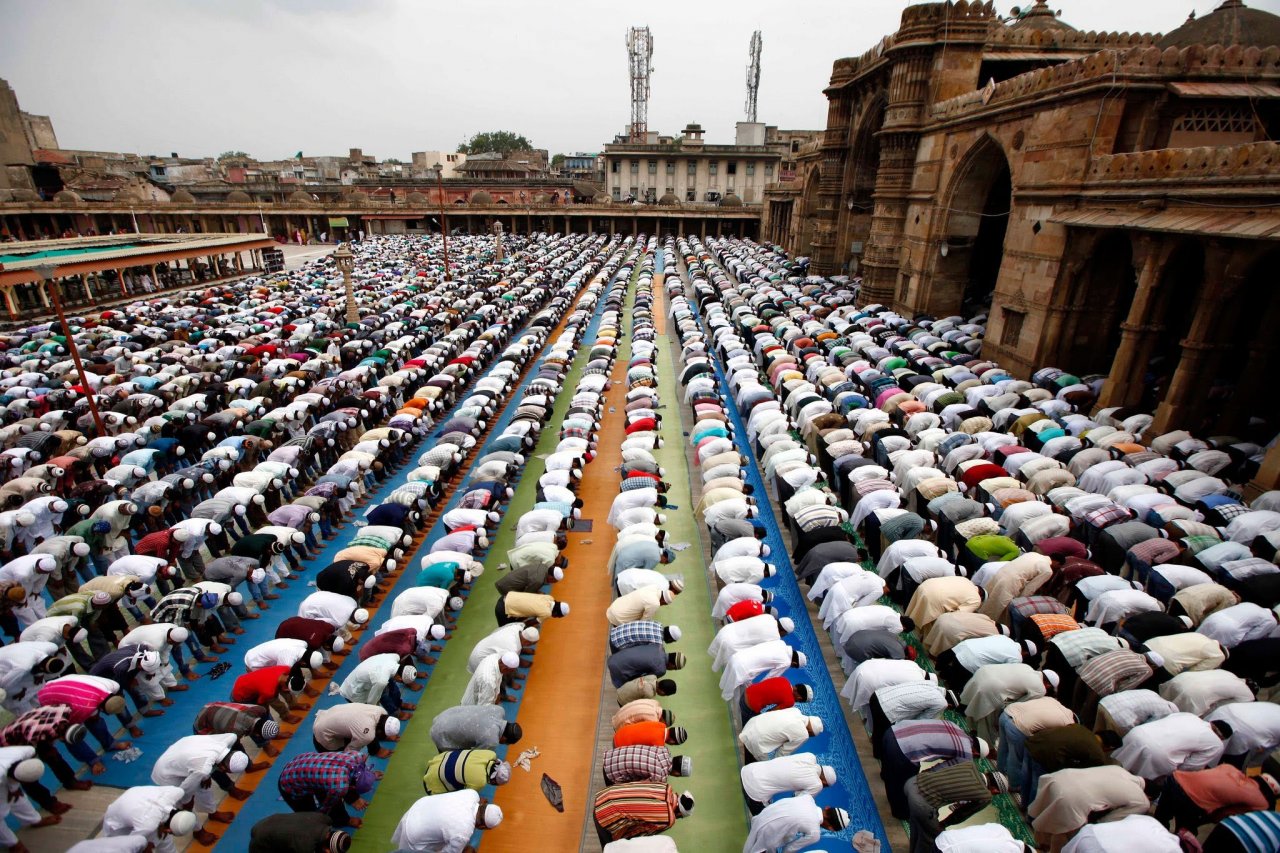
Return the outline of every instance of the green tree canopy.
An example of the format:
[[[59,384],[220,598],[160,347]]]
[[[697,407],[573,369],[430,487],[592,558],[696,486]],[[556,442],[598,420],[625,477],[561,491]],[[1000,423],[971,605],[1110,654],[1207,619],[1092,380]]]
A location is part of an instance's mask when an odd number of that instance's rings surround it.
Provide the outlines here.
[[[231,160],[246,160],[251,159],[250,155],[244,151],[234,150],[221,152],[217,159],[220,161]]]
[[[386,158],[383,162],[387,164],[403,164],[404,161],[397,158],[392,157],[390,158]]]
[[[533,149],[532,145],[526,137],[509,131],[489,131],[475,134],[470,139],[459,144],[457,151],[468,155],[494,152],[501,153],[504,157],[509,155],[513,152]]]
[[[561,168],[565,159],[565,154],[555,154],[551,160],[551,167],[555,169]]]

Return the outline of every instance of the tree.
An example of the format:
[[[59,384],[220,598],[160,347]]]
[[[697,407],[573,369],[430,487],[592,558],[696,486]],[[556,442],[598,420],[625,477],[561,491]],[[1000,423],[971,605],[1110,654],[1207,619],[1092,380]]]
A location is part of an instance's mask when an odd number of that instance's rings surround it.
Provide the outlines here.
[[[494,152],[507,156],[514,152],[532,149],[532,145],[527,138],[509,131],[491,131],[474,134],[470,139],[459,144],[457,152],[471,155]]]
[[[246,160],[251,159],[250,155],[244,151],[234,150],[226,151],[217,156],[218,161],[235,160]]]
[[[404,161],[396,158],[386,158],[382,163],[389,164],[403,164]]]
[[[565,158],[565,154],[555,154],[551,160],[551,168],[554,170],[558,170],[562,168]]]

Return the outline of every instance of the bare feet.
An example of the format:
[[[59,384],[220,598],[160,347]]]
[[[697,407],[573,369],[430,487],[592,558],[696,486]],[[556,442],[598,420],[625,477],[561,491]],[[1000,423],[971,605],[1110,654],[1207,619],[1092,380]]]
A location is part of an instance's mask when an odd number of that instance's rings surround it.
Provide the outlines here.
[[[360,828],[363,822],[361,818],[351,817],[353,818],[349,818],[348,825],[353,828]]]
[[[185,692],[189,690],[189,685],[185,684],[178,684],[172,686],[168,688],[170,692]]]
[[[161,716],[165,713],[162,709],[154,708],[150,708],[142,712],[142,716],[148,718],[153,718]]]
[[[218,836],[207,830],[201,829],[194,832],[192,836],[195,841],[206,846],[211,846],[217,842]]]
[[[301,721],[302,717],[296,714],[287,714],[281,720],[286,723],[295,724]]]
[[[60,815],[65,813],[71,809],[72,805],[55,799],[49,809],[50,812],[55,815]]]
[[[208,820],[219,823],[230,823],[234,818],[234,813],[227,811],[219,811],[208,814]]]
[[[193,681],[201,679],[201,675],[193,671],[186,676],[188,680]],[[185,685],[182,685],[183,689],[187,689]]]
[[[61,822],[61,816],[58,814],[52,814],[44,817],[36,823],[29,825],[33,828],[39,828],[46,827],[58,824]]]

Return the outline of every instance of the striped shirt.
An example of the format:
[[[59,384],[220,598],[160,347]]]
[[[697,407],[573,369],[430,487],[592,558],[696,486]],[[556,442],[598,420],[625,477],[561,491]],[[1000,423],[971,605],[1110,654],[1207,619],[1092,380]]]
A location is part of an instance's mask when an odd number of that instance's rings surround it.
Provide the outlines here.
[[[645,746],[641,745],[620,747],[607,751],[604,756],[602,766],[604,778],[609,785],[631,782],[646,782],[665,783],[670,774],[672,758],[668,748],[664,746]]]
[[[933,809],[957,803],[990,802],[993,796],[989,789],[984,775],[974,760],[963,760],[934,766],[920,772],[917,777],[917,783],[920,793]]]
[[[907,759],[917,764],[930,759],[973,758],[973,738],[957,724],[943,720],[911,720],[894,724],[890,730],[899,748]]]
[[[1144,656],[1131,651],[1116,650],[1093,657],[1077,668],[1077,676],[1101,697],[1131,689],[1144,682],[1152,676],[1153,670]]]
[[[947,705],[944,689],[938,685],[930,682],[908,682],[900,684],[881,687],[875,691],[874,697],[879,704],[882,712],[891,724],[906,720],[922,720],[941,716]]]
[[[1118,504],[1113,504],[1085,513],[1084,519],[1085,523],[1099,530],[1118,523],[1129,520],[1132,516],[1128,509]]]
[[[1117,732],[1122,736],[1135,727],[1144,723],[1163,718],[1179,710],[1175,704],[1165,699],[1153,691],[1146,689],[1132,689],[1114,693],[1102,698],[1099,703],[1099,707],[1107,712]]]
[[[1088,627],[1063,633],[1054,637],[1052,642],[1073,669],[1077,669],[1086,661],[1098,655],[1128,647],[1126,642],[1105,632],[1098,628]]]
[[[179,625],[185,624],[190,617],[202,590],[194,587],[178,588],[163,597],[149,615],[154,622],[169,622]]]
[[[204,706],[197,715],[193,727],[193,732],[198,735],[219,734],[233,734],[244,736],[252,733],[259,722],[268,717],[268,711],[262,705],[226,702],[213,702]]]
[[[1280,813],[1272,811],[1256,811],[1230,817],[1222,821],[1218,826],[1229,831],[1236,837],[1245,853],[1272,853],[1280,848]]]
[[[1131,562],[1135,561],[1147,565],[1157,565],[1167,561],[1181,552],[1177,544],[1169,540],[1161,538],[1156,538],[1141,542],[1131,547],[1127,552]]]
[[[609,635],[609,644],[612,649],[619,650],[634,646],[655,644],[660,645],[664,644],[663,627],[661,623],[650,620],[642,620],[634,622],[626,623],[611,628]]]
[[[440,794],[467,788],[478,790],[489,784],[489,777],[499,759],[494,751],[486,749],[460,749],[442,752],[432,758],[423,777],[423,786],[426,794]]]
[[[615,840],[652,835],[665,831],[675,823],[676,815],[677,795],[670,786],[662,783],[633,782],[607,787],[596,796],[593,807],[593,816],[596,823]]]

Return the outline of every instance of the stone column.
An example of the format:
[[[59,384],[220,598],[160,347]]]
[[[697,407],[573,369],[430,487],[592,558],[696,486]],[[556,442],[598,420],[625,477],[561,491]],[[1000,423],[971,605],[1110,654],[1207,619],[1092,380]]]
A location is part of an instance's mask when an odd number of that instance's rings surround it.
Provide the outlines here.
[[[1251,500],[1264,492],[1280,488],[1280,443],[1267,452],[1255,477],[1245,488],[1245,496],[1247,500]]]
[[[1230,329],[1232,320],[1241,307],[1232,304],[1244,280],[1239,264],[1234,264],[1230,248],[1220,241],[1214,240],[1209,242],[1205,255],[1204,283],[1199,294],[1195,315],[1188,334],[1180,343],[1182,352],[1165,398],[1155,413],[1153,433],[1162,433],[1174,428],[1194,428],[1201,425],[1190,422],[1191,413],[1212,374],[1216,354],[1225,347],[1220,341],[1222,329]]]
[[[1158,287],[1166,264],[1174,248],[1174,242],[1152,235],[1140,235],[1133,241],[1133,260],[1138,271],[1136,291],[1125,321],[1121,323],[1121,339],[1113,359],[1112,367],[1097,404],[1099,408],[1130,405],[1136,402],[1141,395],[1143,374],[1150,356],[1151,349],[1163,330],[1162,317],[1153,316],[1157,306]]]
[[[3,293],[9,316],[11,320],[18,318],[19,314],[13,295],[13,287],[3,287]]]

